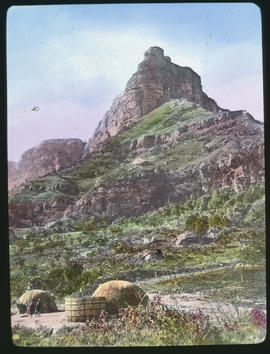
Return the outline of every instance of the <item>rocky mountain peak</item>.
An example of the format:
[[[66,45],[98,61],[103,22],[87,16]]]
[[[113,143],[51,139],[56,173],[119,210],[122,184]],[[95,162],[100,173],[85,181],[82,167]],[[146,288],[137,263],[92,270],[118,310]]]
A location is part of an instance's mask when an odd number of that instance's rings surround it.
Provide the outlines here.
[[[154,65],[162,64],[165,62],[170,63],[171,61],[172,60],[168,57],[165,57],[164,55],[164,51],[162,48],[155,46],[154,47],[150,47],[144,54],[144,59],[142,63],[138,65],[141,66],[144,62],[148,62],[150,64],[156,64]]]
[[[165,103],[173,99],[186,99],[197,104],[211,111],[215,112],[221,109],[214,100],[208,97],[202,90],[202,88],[200,76],[188,67],[182,67],[176,64],[172,63],[170,57],[164,55],[164,50],[159,47],[155,46],[150,48],[145,52],[143,61],[138,66],[138,70],[130,79],[127,83],[124,94],[115,98],[111,107],[107,112],[95,131],[92,138],[87,144],[84,151],[84,156],[88,155],[94,151],[99,149],[108,138],[115,135],[121,130],[129,127],[146,114]]]

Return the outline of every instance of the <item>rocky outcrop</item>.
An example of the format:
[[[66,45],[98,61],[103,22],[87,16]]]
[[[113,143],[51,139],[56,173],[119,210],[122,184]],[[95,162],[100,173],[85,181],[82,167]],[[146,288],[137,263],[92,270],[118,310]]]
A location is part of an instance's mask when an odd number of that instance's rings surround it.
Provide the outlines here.
[[[59,199],[53,199],[46,201],[34,200],[22,202],[9,202],[9,221],[10,225],[17,227],[29,227],[34,226],[43,225],[49,221],[54,221],[58,220],[62,218],[64,212],[67,208],[72,202],[72,198],[67,197]]]
[[[263,142],[263,124],[255,119],[245,111],[240,110],[238,111],[228,111],[216,113],[211,117],[209,119],[200,121],[193,124],[186,124],[171,132],[166,134],[144,135],[143,137],[132,139],[128,145],[126,150],[134,151],[138,151],[151,148],[155,146],[168,144],[172,146],[178,142],[186,140],[192,137],[198,137],[208,139],[209,143],[205,145],[206,151],[211,152],[225,145],[231,141],[235,141],[237,146],[247,145],[251,145],[255,135],[262,144]]]
[[[26,181],[30,181],[47,175],[72,166],[76,164],[81,158],[85,145],[86,144],[79,139],[53,139],[49,140],[45,140],[35,147],[30,149],[23,153],[19,163],[9,162],[8,166],[9,182],[9,189],[14,188]]]
[[[172,99],[183,98],[196,103],[209,110],[214,112],[220,110],[220,108],[213,99],[209,98],[202,90],[201,81],[200,76],[188,67],[182,67],[171,62],[170,58],[164,55],[163,49],[156,47],[152,47],[145,52],[144,60],[139,64],[137,72],[131,77],[126,86],[124,94],[115,98],[111,107],[107,112],[95,131],[93,136],[88,142],[84,151],[84,156],[88,155],[99,148],[108,138],[115,135],[120,131],[127,128],[144,115]]]

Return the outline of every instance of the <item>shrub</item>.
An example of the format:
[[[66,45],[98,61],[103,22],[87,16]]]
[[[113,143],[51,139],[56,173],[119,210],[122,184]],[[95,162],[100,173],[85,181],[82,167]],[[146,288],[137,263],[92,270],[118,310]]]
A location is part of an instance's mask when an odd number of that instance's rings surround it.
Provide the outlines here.
[[[111,232],[115,235],[117,235],[122,234],[123,230],[122,229],[119,225],[112,225],[110,228]]]
[[[243,197],[242,199],[244,203],[252,203],[262,198],[265,194],[265,187],[259,184],[251,187],[244,193],[243,192]]]
[[[204,233],[208,230],[209,225],[208,222],[208,218],[205,216],[200,216],[197,214],[191,216],[186,220],[186,224],[185,225],[187,230],[194,231],[199,235],[203,234]]]
[[[164,227],[160,229],[159,232],[159,236],[162,237],[171,238],[169,237],[174,237],[178,234],[177,233],[175,230],[172,230]]]
[[[229,220],[225,217],[218,214],[212,214],[208,219],[209,228],[210,227],[227,227],[229,224]]]
[[[221,317],[216,324],[210,321],[209,316],[204,314],[199,308],[197,311],[185,311],[169,308],[161,303],[160,298],[157,297],[151,300],[147,307],[128,307],[120,309],[116,315],[109,317],[107,313],[102,313],[98,318],[86,322],[84,326],[75,328],[64,326],[51,337],[49,330],[45,328],[41,328],[38,330],[24,328],[17,325],[13,327],[12,332],[14,343],[19,346],[125,346],[162,346],[166,345],[170,346],[189,345],[258,343],[262,339],[265,332],[265,317],[261,310],[251,310],[251,318],[246,319],[241,317],[235,318],[231,316],[230,318]]]
[[[16,240],[15,244],[16,250],[17,252],[21,252],[26,246],[27,248],[28,243],[27,240],[23,239],[18,239],[20,240]]]
[[[134,252],[134,248],[126,243],[121,241],[122,242],[117,242],[112,246],[114,247],[112,247],[115,252],[120,253],[130,253]]]
[[[83,267],[79,264],[73,261],[69,261],[63,266],[52,264],[49,270],[46,274],[44,281],[46,288],[53,292],[57,296],[62,297],[70,294],[75,291],[79,289],[81,285],[80,280],[83,271]]]
[[[251,310],[251,314],[250,312],[252,322],[257,325],[262,327],[266,327],[266,323],[267,324],[265,315],[263,311],[256,309]]]
[[[224,207],[224,204],[230,199],[233,194],[232,190],[228,189],[223,189],[225,190],[217,190],[213,192],[210,199],[208,203],[208,208],[211,209],[218,209]]]
[[[87,222],[82,225],[82,230],[80,230],[84,233],[82,234],[88,235],[92,234],[96,229],[97,226],[96,219],[94,216],[91,216]]]

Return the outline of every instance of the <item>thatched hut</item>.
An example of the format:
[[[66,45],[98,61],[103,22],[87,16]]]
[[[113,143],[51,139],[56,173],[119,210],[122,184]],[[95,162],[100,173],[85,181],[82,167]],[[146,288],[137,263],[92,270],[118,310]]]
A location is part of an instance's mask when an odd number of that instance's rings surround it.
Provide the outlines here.
[[[58,310],[53,296],[47,292],[42,290],[29,290],[24,293],[19,299],[17,303],[17,306],[19,313],[25,313],[26,311],[27,304],[33,300],[35,304],[40,298],[41,312],[42,313],[57,312]]]
[[[114,281],[109,281],[100,285],[95,291],[92,296],[95,297],[105,297],[107,305],[106,306],[106,310],[110,313],[117,313],[119,309],[124,307],[131,306],[137,306],[141,305],[145,306],[148,302],[149,298],[145,292],[137,286],[128,281],[118,280],[112,280]]]

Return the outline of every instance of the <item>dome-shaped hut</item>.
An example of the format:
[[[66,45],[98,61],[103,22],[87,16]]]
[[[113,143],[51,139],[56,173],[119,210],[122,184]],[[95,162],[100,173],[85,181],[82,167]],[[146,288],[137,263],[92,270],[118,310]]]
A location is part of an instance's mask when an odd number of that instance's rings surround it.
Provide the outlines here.
[[[53,296],[47,292],[42,290],[29,290],[24,293],[19,299],[17,303],[17,306],[19,313],[25,313],[26,311],[27,304],[31,302],[32,300],[35,304],[40,298],[40,305],[41,313],[57,312],[58,310]]]
[[[95,297],[106,297],[106,308],[109,313],[117,313],[120,308],[130,306],[139,306],[140,304],[144,306],[147,305],[149,299],[146,293],[141,289],[137,286],[128,281],[118,280],[112,280],[114,281],[109,281],[100,285],[95,291],[92,296]]]

